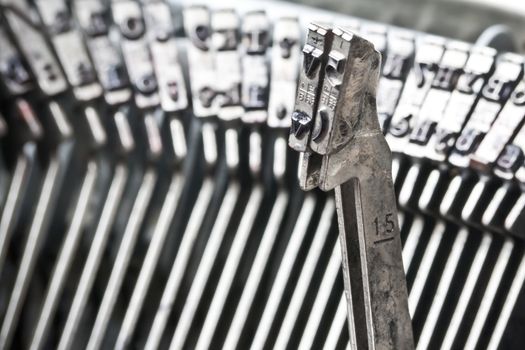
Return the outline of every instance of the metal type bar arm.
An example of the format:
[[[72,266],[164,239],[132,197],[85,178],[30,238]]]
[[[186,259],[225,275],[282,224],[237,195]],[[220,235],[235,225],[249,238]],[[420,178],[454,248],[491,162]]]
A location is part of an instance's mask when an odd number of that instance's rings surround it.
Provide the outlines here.
[[[466,312],[470,300],[474,294],[477,286],[481,277],[483,267],[486,265],[487,257],[495,243],[491,234],[487,233],[483,233],[480,243],[476,250],[473,260],[468,269],[467,276],[463,284],[463,288],[455,305],[450,321],[448,322],[446,331],[442,341],[440,349],[444,350],[452,348],[459,331],[464,318],[468,313]]]
[[[145,305],[147,294],[150,289],[161,255],[174,223],[176,213],[183,204],[183,190],[188,183],[183,169],[188,151],[182,119],[178,112],[185,109],[188,103],[185,84],[182,77],[182,69],[179,62],[179,54],[173,32],[173,23],[169,7],[164,1],[157,1],[143,4],[144,15],[152,58],[158,83],[162,109],[172,114],[167,122],[170,132],[165,145],[173,145],[173,149],[175,165],[172,173],[168,190],[159,210],[159,217],[154,225],[152,237],[123,320],[116,343],[115,348],[127,347],[132,342],[134,333]]]
[[[229,294],[234,287],[235,278],[242,256],[242,254],[248,242],[250,234],[254,226],[258,211],[260,211],[263,198],[264,189],[261,185],[257,185],[252,191],[246,205],[246,210],[242,217],[228,256],[215,290],[216,290],[211,302],[196,345],[195,349],[208,349],[220,321],[220,317],[225,308],[228,306],[226,300]]]
[[[295,326],[300,319],[300,314],[303,304],[307,303],[306,295],[311,289],[313,285],[314,276],[314,271],[321,255],[323,247],[331,236],[330,233],[335,226],[333,225],[335,214],[335,205],[334,201],[331,197],[325,203],[314,238],[307,254],[307,256],[291,298],[286,310],[285,315],[275,342],[274,348],[279,349],[284,349],[291,345],[290,343]]]
[[[117,254],[115,262],[101,303],[98,312],[87,347],[90,349],[96,349],[100,348],[111,316],[116,304],[118,295],[121,289],[126,274],[126,270],[130,262],[133,252],[147,208],[150,202],[157,179],[157,175],[153,169],[148,169],[144,176],[130,215],[130,219],[127,223],[123,238]]]
[[[17,158],[14,168],[12,178],[4,207],[0,219],[0,277],[2,273],[12,235],[17,224],[20,218],[23,203],[29,186],[32,169],[34,165],[36,156],[36,145],[32,142],[25,145]]]
[[[83,224],[88,210],[89,200],[92,195],[98,175],[98,169],[96,160],[92,160],[87,164],[87,169],[75,207],[72,222],[68,229],[58,258],[56,262],[39,317],[38,322],[33,334],[31,344],[31,349],[38,349],[42,348],[52,325],[52,320],[56,310],[59,305],[62,292],[67,277],[72,265],[72,262],[82,235]]]
[[[521,260],[515,277],[510,287],[509,287],[505,302],[493,331],[490,341],[487,346],[487,349],[493,350],[497,349],[504,333],[519,296],[524,291],[523,287],[525,279],[525,255]]]
[[[273,323],[274,324],[280,303],[284,300],[287,292],[286,287],[291,277],[293,265],[298,257],[299,251],[309,226],[313,217],[316,202],[315,197],[308,195],[304,200],[302,204],[300,213],[283,256],[283,261],[279,268],[274,281],[258,326],[251,345],[251,350],[263,349],[268,340]]]
[[[20,316],[21,310],[27,294],[31,278],[34,272],[39,254],[43,244],[52,216],[63,179],[65,168],[69,159],[71,148],[71,144],[67,143],[60,146],[56,153],[51,159],[45,174],[44,181],[30,229],[24,252],[13,291],[2,327],[0,338],[0,348],[9,348]]]
[[[207,318],[203,327],[194,324],[198,307],[204,303],[204,294],[209,284],[215,280],[212,271],[217,257],[221,252],[220,248],[232,227],[232,221],[242,202],[241,198],[242,188],[239,176],[242,172],[240,168],[239,159],[241,155],[239,143],[239,124],[235,121],[225,124],[228,128],[225,132],[225,154],[229,177],[229,183],[218,213],[201,258],[190,289],[188,295],[193,296],[187,300],[180,314],[179,319],[172,338],[170,349],[185,348],[191,328],[200,328],[202,334],[198,337],[196,348],[208,348],[216,326],[218,320],[213,317],[219,313],[214,312]],[[265,99],[268,82],[265,55],[267,40],[258,41],[258,34],[267,33],[269,25],[264,12],[254,12],[245,15],[243,25],[241,29],[243,41],[238,44],[243,54],[241,58],[242,62],[253,69],[252,74],[245,70],[242,82],[242,103],[246,110],[241,117],[247,124],[251,124],[250,133],[249,156],[249,168],[252,176],[256,179],[260,178],[261,160],[261,136],[259,130],[260,123],[266,120],[266,103]],[[248,237],[262,201],[262,189],[256,185],[246,205],[237,232],[235,242],[241,242]],[[231,287],[226,285],[227,278],[234,278],[236,269],[226,270],[226,265],[218,282],[213,300],[209,307],[220,308],[224,306],[222,297],[227,297],[223,292]],[[216,37],[218,33],[217,28],[226,18],[225,13],[211,13],[212,28]],[[236,21],[231,21],[229,31],[238,32]],[[239,258],[243,249],[238,249],[231,259]],[[224,115],[222,106],[219,110],[219,116]],[[246,90],[259,92],[250,95]],[[246,229],[248,224],[251,229]]]
[[[193,276],[188,296],[180,313],[170,344],[170,349],[180,349],[184,348],[201,303],[208,284],[214,278],[212,272],[223,241],[227,234],[234,214],[240,206],[241,186],[239,176],[239,161],[240,157],[239,142],[239,126],[238,119],[242,116],[246,116],[242,107],[238,106],[241,102],[236,92],[236,78],[241,79],[238,54],[239,40],[235,39],[239,30],[240,23],[235,12],[227,9],[225,10],[211,11],[212,46],[216,62],[215,71],[217,75],[217,88],[224,93],[224,99],[220,104],[217,115],[221,120],[220,125],[225,127],[224,136],[225,148],[224,153],[227,172],[216,171],[216,190],[222,191],[221,178],[226,175],[226,187],[225,194],[217,202],[213,201],[209,204],[218,212],[213,217],[212,225],[209,229],[209,234],[203,251],[198,254],[201,255],[196,272]],[[208,227],[205,231],[201,231],[198,236],[207,235]],[[221,85],[225,80],[232,85]],[[209,207],[207,217],[211,217]],[[238,76],[233,72],[239,72]],[[224,70],[226,66],[230,67]],[[233,81],[229,81],[233,77]]]
[[[339,224],[345,287],[349,307],[348,314],[354,320],[350,334],[355,336],[353,348],[363,349],[368,348],[396,348],[403,349],[410,348],[411,339],[407,339],[406,335],[411,333],[411,326],[406,303],[406,286],[401,255],[401,248],[392,185],[379,174],[365,179],[353,179],[336,188],[336,202]],[[365,195],[374,192],[375,196]]]
[[[336,203],[338,214],[345,285],[349,308],[349,320],[351,344],[353,348],[396,348],[403,349],[412,348],[411,324],[407,304],[407,293],[401,254],[401,245],[397,220],[396,205],[391,174],[390,152],[380,131],[375,108],[375,100],[369,99],[361,110],[358,121],[346,121],[356,123],[353,140],[342,150],[325,158],[323,166],[326,171],[325,180],[320,187],[328,189],[343,178],[351,179],[336,187]],[[368,57],[370,61],[372,77],[374,68],[373,58]]]
[[[27,195],[35,172],[39,165],[37,161],[38,147],[36,142],[43,134],[43,128],[30,104],[24,99],[19,99],[15,101],[16,109],[16,113],[20,115],[24,123],[20,128],[29,131],[29,138],[23,141],[20,146],[20,150],[13,167],[11,179],[6,199],[5,205],[2,209],[0,220],[0,277],[2,273],[12,235],[16,228],[19,224],[24,205],[29,199]]]
[[[461,263],[461,257],[464,253],[467,240],[471,232],[465,228],[460,230],[454,239],[453,246],[447,258],[446,264],[442,275],[439,280],[435,295],[432,301],[418,341],[417,348],[422,349],[428,348],[431,343],[431,340],[436,330],[438,319],[444,310],[444,306],[447,295],[447,291],[451,288],[453,277]]]
[[[236,306],[234,306],[235,310],[224,341],[222,348],[227,349],[237,348],[242,339],[242,335],[252,306],[253,306],[256,294],[259,289],[265,268],[280,231],[285,222],[286,217],[285,213],[291,201],[289,192],[284,188],[283,183],[286,170],[286,153],[285,151],[286,145],[284,137],[278,136],[274,144],[273,175],[278,184],[278,189],[276,197],[271,206],[270,213],[253,261],[252,261],[248,277],[244,283],[245,287]]]
[[[380,129],[377,115],[375,95],[379,77],[380,56],[371,43],[342,28],[334,28],[332,41],[325,40],[323,44],[332,46],[314,57],[305,51],[305,63],[317,58],[319,71],[324,71],[324,79],[319,83],[320,89],[312,89],[313,101],[319,100],[319,106],[310,104],[312,110],[302,111],[304,99],[299,91],[293,119],[291,140],[306,138],[309,145],[305,152],[322,155],[322,162],[319,172],[318,187],[325,191],[335,189],[342,254],[344,281],[347,300],[351,349],[412,349],[413,343],[410,316],[408,310],[406,281],[404,275],[395,196],[391,172],[391,153]],[[319,37],[310,31],[309,35],[310,41],[320,42]],[[290,145],[299,151],[305,151],[292,141]],[[311,133],[299,133],[306,126]]]
[[[337,348],[337,344],[342,336],[345,336],[347,324],[347,301],[345,296],[342,294],[338,303],[336,311],[331,320],[331,324],[323,346],[324,350],[334,349]],[[347,344],[347,349],[350,349],[350,343]]]
[[[203,295],[212,276],[212,271],[223,241],[228,232],[235,210],[240,204],[241,185],[238,177],[239,167],[239,151],[238,130],[235,128],[228,128],[225,132],[225,155],[229,176],[227,187],[224,196],[218,204],[219,208],[217,214],[214,218],[213,225],[211,229],[204,249],[201,254],[200,260],[188,293],[188,297],[180,314],[179,319],[172,338],[170,348],[173,349],[183,349],[193,322],[196,316],[196,311],[203,299]]]
[[[73,130],[60,107],[55,101],[48,103],[49,113],[48,118],[50,131],[57,132],[49,140],[48,146],[51,150],[49,160],[45,162],[45,168],[44,177],[38,195],[38,199],[28,227],[27,237],[16,278],[0,333],[0,348],[9,348],[13,339],[31,283],[36,267],[37,262],[55,214],[59,195],[64,186],[65,176],[69,168],[74,146],[72,139]]]
[[[59,341],[57,347],[59,349],[68,349],[72,348],[86,308],[88,304],[88,300],[93,288],[102,259],[112,231],[112,228],[116,220],[126,193],[126,187],[134,194],[135,190],[131,188],[131,171],[126,160],[132,156],[136,145],[136,141],[129,124],[129,115],[122,110],[118,110],[114,115],[114,121],[117,131],[116,135],[123,153],[123,158],[119,160],[115,166],[110,186],[101,211],[101,215],[96,225],[95,231],[83,269],[75,291],[72,303]]]
[[[205,176],[198,190],[195,203],[192,208],[191,212],[183,233],[167,280],[156,312],[144,346],[145,349],[157,349],[160,345],[167,324],[175,303],[181,291],[184,274],[191,259],[205,218],[214,203],[213,197],[214,193],[218,191],[219,185],[217,184],[218,143],[215,126],[210,123],[203,123],[201,127],[203,147],[203,155],[205,171]]]
[[[164,149],[157,123],[152,113],[147,113],[144,117],[144,125],[147,135],[148,153],[150,157],[146,166],[145,172],[141,180],[140,188],[133,202],[132,210],[126,224],[111,273],[107,285],[91,334],[87,347],[90,349],[96,349],[101,347],[111,317],[115,308],[116,302],[124,281],[128,267],[131,261],[134,250],[142,230],[147,211],[151,204],[154,191],[157,186],[160,177],[156,171],[156,166],[159,161],[159,156]]]
[[[219,153],[218,142],[216,132],[216,126],[208,120],[199,125],[202,135],[204,167],[205,175],[202,183],[199,187],[196,201],[192,208],[179,245],[155,315],[144,346],[147,349],[157,349],[161,342],[175,303],[181,295],[184,273],[191,262],[193,252],[198,243],[198,239],[203,227],[203,222],[213,205],[219,205],[214,200],[214,194],[221,189],[218,182],[221,172],[217,169]],[[209,117],[216,114],[218,106],[213,103],[216,94],[208,84],[211,77],[215,78],[214,55],[210,34],[211,30],[211,13],[206,7],[193,6],[184,9],[184,27],[189,40],[187,47],[188,61],[188,67],[191,83],[191,90],[194,115],[198,117]],[[204,91],[211,93],[210,97]],[[204,76],[199,73],[205,71]]]
[[[71,201],[75,208],[71,219],[67,224],[63,242],[53,268],[53,272],[47,286],[46,294],[41,307],[37,323],[32,334],[31,349],[39,349],[43,347],[46,341],[52,325],[52,321],[59,306],[73,263],[84,234],[87,217],[89,216],[90,207],[97,203],[96,189],[104,180],[103,170],[104,162],[103,152],[107,143],[107,135],[102,125],[98,112],[92,107],[86,107],[83,116],[88,124],[89,136],[78,143],[81,148],[85,145],[90,145],[83,150],[77,149],[77,158],[80,154],[89,154],[88,163],[83,170],[82,181],[78,194]]]
[[[169,187],[160,212],[158,221],[155,225],[152,235],[152,238],[133,291],[117,340],[116,348],[128,346],[131,341],[139,320],[140,313],[145,307],[147,294],[151,286],[160,258],[163,249],[173,224],[176,212],[180,206],[184,186],[187,184],[184,172],[183,174],[178,167],[173,173]],[[174,118],[169,124],[173,126],[171,136],[177,149],[174,151],[181,157],[186,157],[186,138],[180,120]],[[175,142],[176,139],[183,141],[181,142]]]

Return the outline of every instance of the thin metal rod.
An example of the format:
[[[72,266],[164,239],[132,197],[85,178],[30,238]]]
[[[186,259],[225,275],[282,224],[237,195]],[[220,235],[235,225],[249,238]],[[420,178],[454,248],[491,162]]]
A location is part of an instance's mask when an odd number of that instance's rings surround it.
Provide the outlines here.
[[[188,294],[190,297],[187,299],[179,318],[170,346],[170,350],[183,349],[189,332],[207,283],[216,260],[219,249],[226,233],[228,225],[231,219],[237,202],[239,198],[241,187],[238,181],[232,181],[229,185],[207,242],[205,250],[202,254],[201,259]]]
[[[69,272],[74,255],[81,237],[84,219],[86,215],[89,203],[97,177],[98,168],[95,161],[91,161],[87,166],[87,170],[75,208],[70,226],[66,234],[64,242],[55,265],[51,280],[45,297],[44,302],[33,336],[30,349],[36,350],[41,349],[49,333],[49,329],[53,322],[53,316],[60,300],[66,277]]]
[[[196,240],[203,220],[215,189],[213,178],[206,177],[201,187],[184,233],[174,262],[163,293],[152,325],[146,342],[145,349],[158,349],[160,343],[181,284],[183,276],[190,259],[192,250]]]
[[[22,153],[18,156],[12,178],[5,206],[0,219],[0,276],[2,272],[5,259],[11,236],[19,217],[21,208],[27,188],[30,176],[29,177],[36,152],[36,148],[34,142],[24,146]]]
[[[336,200],[342,255],[344,282],[348,306],[348,319],[351,348],[361,349],[386,348],[412,348],[411,327],[410,315],[406,306],[407,295],[406,284],[401,253],[401,241],[399,235],[394,194],[391,179],[374,174],[369,175],[365,173],[362,178],[355,178],[335,188]]]
[[[256,294],[271,251],[284,218],[284,214],[289,200],[289,196],[288,191],[280,190],[275,201],[264,233],[260,243],[241,297],[236,310],[222,349],[232,349],[237,347],[239,341]]]
[[[87,349],[99,349],[101,345],[105,333],[121,287],[126,273],[141,226],[151,199],[157,178],[157,173],[155,169],[148,169],[144,177],[130,215],[130,219],[125,228],[121,244],[114,263],[109,280],[106,287],[105,293],[100,306],[87,347]]]
[[[61,148],[51,159],[47,169],[33,219],[16,280],[2,327],[0,335],[0,348],[5,349],[9,348],[14,334],[22,306],[24,302],[39,253],[43,243],[50,222],[57,197],[60,190],[60,184],[65,171],[64,156],[66,157],[70,148],[70,144],[61,146],[68,149]]]
[[[275,320],[275,316],[282,301],[287,283],[290,278],[291,273],[311,221],[316,203],[315,197],[311,195],[307,195],[302,204],[302,207],[295,226],[288,243],[281,262],[265,307],[251,346],[252,350],[262,349],[265,345],[269,335],[270,330]]]
[[[454,312],[450,321],[448,324],[448,328],[441,346],[441,350],[447,350],[452,349],[456,336],[458,332],[470,300],[473,294],[490,248],[493,244],[493,238],[491,234],[487,233],[483,233],[480,245],[478,247],[470,268],[460,296],[457,302]]]
[[[330,259],[327,265],[322,278],[318,286],[318,292],[309,315],[307,323],[304,329],[298,349],[303,350],[308,350],[312,348],[318,330],[321,326],[321,321],[329,300],[333,289],[339,287],[340,289],[340,284],[341,260],[341,251],[339,243],[335,241],[331,254]],[[345,309],[346,307],[346,299],[343,295],[345,302]]]
[[[295,325],[299,317],[299,313],[304,302],[306,294],[310,289],[314,273],[320,257],[323,248],[329,236],[330,230],[335,214],[335,204],[333,199],[329,198],[325,204],[314,239],[310,248],[291,299],[288,305],[287,310],[277,337],[274,348],[279,349],[284,349],[287,347]]]
[[[163,205],[160,213],[158,222],[152,235],[152,239],[147,252],[130,301],[116,343],[116,348],[125,348],[129,345],[137,324],[140,313],[144,305],[144,302],[157,266],[172,221],[178,206],[184,182],[183,177],[179,174],[175,174],[173,177]]]
[[[97,226],[91,246],[83,269],[63,331],[57,348],[61,350],[71,349],[90,294],[96,277],[109,236],[110,231],[116,217],[128,178],[128,167],[124,164],[118,164],[115,169],[115,173],[112,180],[106,201],[101,212],[102,214]]]
[[[252,191],[239,225],[227,259],[222,272],[204,322],[195,348],[198,350],[204,350],[209,348],[220,318],[225,306],[227,296],[231,291],[233,287],[233,282],[240,263],[241,258],[247,243],[262,201],[264,190],[261,185],[257,185]]]

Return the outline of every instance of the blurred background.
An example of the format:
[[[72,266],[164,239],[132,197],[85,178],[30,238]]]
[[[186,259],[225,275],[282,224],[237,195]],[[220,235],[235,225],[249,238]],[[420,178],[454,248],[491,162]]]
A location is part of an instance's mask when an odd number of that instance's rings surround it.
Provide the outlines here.
[[[381,22],[472,42],[476,41],[483,31],[491,26],[501,24],[506,25],[515,37],[517,51],[521,52],[525,51],[525,2],[521,1],[495,0],[344,0],[291,0],[293,2]]]

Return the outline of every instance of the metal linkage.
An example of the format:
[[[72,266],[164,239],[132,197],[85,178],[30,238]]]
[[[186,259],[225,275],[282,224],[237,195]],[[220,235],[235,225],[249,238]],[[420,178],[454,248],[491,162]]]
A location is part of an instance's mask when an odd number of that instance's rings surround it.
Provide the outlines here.
[[[0,148],[0,348],[129,348],[170,348],[332,349],[346,346],[370,348],[411,348],[410,333],[417,348],[498,348],[517,338],[514,323],[522,314],[525,263],[523,241],[525,229],[525,85],[522,56],[342,16],[326,16],[318,10],[280,19],[277,3],[263,11],[243,3],[237,11],[195,6],[184,8],[165,0],[0,0]],[[303,189],[336,189],[336,200],[317,190],[306,195],[297,187],[296,158],[286,146],[291,125],[290,145],[301,154],[299,181]],[[340,27],[311,24],[303,51],[300,22],[312,17],[336,21]],[[179,10],[183,11],[186,38],[176,38]],[[380,133],[385,134],[394,155],[390,176],[389,155]],[[376,63],[378,54],[351,31],[370,41],[381,55],[381,63]],[[398,220],[392,197],[392,178],[398,195]],[[377,117],[373,106],[378,72],[382,73],[377,87]],[[339,227],[344,255],[336,241]],[[403,244],[401,267],[398,234]],[[343,262],[347,295],[341,275]],[[348,300],[352,305],[348,323]]]
[[[198,310],[208,306],[205,292],[214,286],[218,281],[212,271],[217,268],[217,262],[225,251],[224,245],[231,229],[240,223],[237,219],[242,207],[249,211],[242,197],[241,176],[245,170],[241,166],[241,161],[246,155],[241,146],[240,129],[240,117],[246,118],[246,121],[255,122],[266,119],[266,86],[258,78],[265,78],[266,62],[256,59],[260,54],[263,58],[266,49],[268,26],[266,15],[262,12],[248,14],[242,30],[243,43],[239,39],[240,22],[234,10],[213,11],[211,16],[212,30],[212,43],[215,50],[217,82],[227,82],[222,88],[218,86],[217,91],[225,94],[217,96],[221,100],[218,115],[223,121],[219,123],[219,127],[224,126],[224,152],[226,171],[219,171],[215,180],[217,185],[216,192],[221,192],[221,177],[226,180],[226,188],[223,197],[207,210],[218,212],[213,218],[208,214],[212,227],[200,233],[201,238],[208,236],[203,250],[198,250],[199,257],[195,256],[193,260],[199,262],[193,278],[170,343],[171,350],[193,347],[192,329],[199,329]],[[242,90],[256,91],[256,98],[245,98],[241,100],[240,71],[240,62],[247,60],[250,53],[255,56],[251,66],[253,75],[249,76],[243,81]],[[250,155],[260,152],[260,135],[255,131],[251,131],[249,149]],[[250,157],[250,167],[257,172],[261,167],[260,162],[261,156]],[[241,47],[246,54],[241,58],[238,52]],[[247,111],[242,113],[241,101]],[[254,136],[259,141],[253,144]]]
[[[5,317],[3,321],[0,337],[0,348],[9,348],[12,341],[22,313],[22,308],[26,300],[41,253],[56,212],[58,199],[64,189],[66,175],[69,169],[73,147],[72,140],[73,130],[66,118],[63,111],[56,102],[50,102],[48,111],[38,114],[49,121],[47,132],[53,136],[45,140],[47,145],[41,145],[42,148],[47,147],[51,150],[48,161],[44,163],[45,172],[33,214],[27,227],[27,238],[19,265],[15,283],[13,287]],[[35,113],[27,101],[23,101],[23,112],[26,116],[36,120]]]
[[[166,139],[163,139],[165,154],[173,154],[173,159],[165,160],[161,171],[172,172],[170,181],[162,205],[159,209],[159,216],[152,226],[151,238],[138,276],[115,344],[115,348],[126,348],[132,343],[141,314],[147,306],[147,296],[155,279],[155,273],[159,266],[163,249],[169,237],[170,230],[177,223],[176,214],[184,204],[183,190],[190,184],[188,173],[188,168],[186,160],[188,148],[196,148],[195,143],[187,147],[184,127],[181,119],[181,115],[188,104],[185,85],[179,60],[171,14],[168,5],[161,1],[154,1],[144,5],[145,18],[148,31],[151,35],[150,46],[155,67],[156,76],[159,83],[159,91],[163,110],[172,114],[165,123],[169,130]]]
[[[130,167],[131,160],[137,147],[136,136],[132,133],[129,121],[130,117],[123,107],[114,113],[113,118],[116,129],[115,137],[117,146],[114,152],[118,155],[112,170],[112,178],[100,212],[100,216],[94,225],[92,241],[82,268],[80,277],[72,292],[73,298],[57,347],[59,349],[68,349],[72,348],[78,336],[80,325],[85,315],[85,311],[90,306],[88,302],[102,263],[104,254],[119,212],[125,201],[127,192],[133,192],[131,184],[132,173],[134,169]]]
[[[51,226],[59,221],[63,223],[63,218],[55,216],[60,199],[66,199],[69,195],[69,185],[75,185],[74,179],[68,184],[65,180],[72,169],[70,162],[73,149],[73,131],[62,105],[53,100],[41,106],[34,103],[35,97],[41,97],[38,91],[18,88],[25,83],[23,65],[15,58],[23,55],[31,71],[37,82],[44,96],[48,98],[55,98],[66,90],[67,83],[59,64],[47,43],[47,39],[39,28],[40,23],[35,20],[35,11],[23,1],[3,1],[2,14],[21,52],[13,56],[6,76],[8,80],[4,81],[14,96],[26,92],[14,102],[16,111],[13,115],[11,126],[22,143],[13,175],[18,179],[13,178],[8,196],[9,203],[2,215],[2,249],[6,249],[13,229],[17,227],[25,241],[18,268],[7,306],[0,336],[0,347],[9,348],[14,339],[14,334],[27,317],[23,307],[26,303],[29,293],[34,287],[34,279]],[[35,170],[43,170],[43,180],[31,178],[31,173]],[[30,197],[36,193],[28,191],[29,187],[36,191],[37,199]],[[28,220],[20,221],[20,214],[26,215]]]
[[[86,149],[80,151],[76,149],[75,156],[83,156],[88,159],[87,164],[80,169],[82,183],[75,197],[71,199],[74,210],[65,232],[59,253],[55,261],[52,275],[47,285],[47,291],[41,307],[37,323],[32,334],[31,349],[42,349],[48,338],[56,311],[60,306],[60,301],[74,265],[75,258],[86,228],[90,210],[99,205],[98,201],[100,197],[96,193],[106,182],[103,169],[106,160],[101,151],[107,144],[108,138],[105,130],[100,122],[98,114],[94,108],[88,107],[85,111],[88,129],[88,133],[81,138],[77,136],[80,142]]]
[[[311,25],[304,51],[305,56],[291,129],[290,144],[297,150],[322,156],[317,186],[324,191],[335,189],[342,255],[344,280],[347,300],[351,348],[408,349],[413,347],[411,324],[407,301],[407,292],[402,259],[396,205],[391,175],[391,159],[389,150],[380,128],[377,116],[375,98],[381,63],[380,56],[371,43],[346,30],[338,27],[333,30],[333,41],[326,40],[331,30],[323,29],[322,35],[315,31],[318,27]],[[310,83],[308,76],[318,76],[317,86]],[[305,125],[314,125],[310,135]],[[301,183],[303,188],[309,188],[305,183]]]

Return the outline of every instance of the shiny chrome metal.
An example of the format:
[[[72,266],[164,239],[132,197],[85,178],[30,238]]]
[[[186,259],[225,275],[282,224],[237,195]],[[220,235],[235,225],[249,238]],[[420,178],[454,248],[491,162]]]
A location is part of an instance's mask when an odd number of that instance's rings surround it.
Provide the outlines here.
[[[48,336],[50,326],[57,309],[65,285],[81,240],[83,231],[85,226],[90,204],[94,204],[95,189],[96,185],[102,181],[103,176],[101,159],[97,157],[92,157],[83,170],[83,181],[78,194],[72,215],[71,220],[67,223],[68,227],[64,237],[64,241],[61,248],[56,261],[52,277],[48,284],[46,294],[40,312],[38,320],[32,335],[31,346],[32,349],[38,349],[42,348]],[[104,129],[102,128],[99,115],[93,107],[86,107],[84,114],[89,131],[89,137],[86,141],[86,145],[79,146],[84,147],[95,154],[107,144],[107,136]]]
[[[134,135],[130,131],[128,116],[121,110],[119,110],[113,115],[117,132],[117,139],[123,152],[123,157],[116,163],[110,186],[102,208],[101,215],[96,225],[95,232],[74,295],[72,303],[58,343],[57,348],[63,350],[72,348],[78,331],[79,326],[85,311],[89,296],[92,290],[112,228],[114,224],[129,181],[130,176],[126,156],[129,156],[135,147]]]
[[[31,348],[36,350],[42,348],[44,341],[47,337],[50,327],[52,323],[52,319],[58,305],[63,287],[72,262],[73,256],[78,246],[90,198],[92,194],[97,176],[98,171],[96,161],[92,161],[87,164],[87,169],[74,211],[71,225],[66,233],[65,239],[55,265],[52,277],[47,290],[40,316],[31,341]]]
[[[281,264],[274,281],[255,334],[251,344],[251,350],[263,349],[269,337],[270,329],[273,325],[277,310],[285,292],[288,281],[294,264],[297,258],[299,250],[306,235],[315,206],[315,198],[311,195],[307,195],[304,200],[298,217],[297,222],[288,242]],[[275,344],[275,348],[279,348],[279,344]],[[249,304],[248,309],[252,306]]]
[[[166,282],[163,293],[145,344],[145,349],[156,349],[158,348],[175,301],[178,295],[180,289],[183,276],[191,257],[203,221],[208,209],[211,204],[213,195],[216,188],[213,176],[214,174],[209,172],[216,166],[218,158],[217,149],[217,144],[214,125],[205,122],[202,126],[202,138],[204,145],[204,159],[206,164],[207,172],[197,195],[197,199],[192,209],[188,222],[184,231],[173,263]]]
[[[39,256],[51,223],[56,207],[57,199],[63,184],[65,174],[69,164],[72,151],[71,134],[64,134],[58,135],[56,147],[51,156],[46,168],[44,177],[36,205],[34,214],[31,220],[27,235],[27,239],[21,260],[20,265],[0,333],[0,347],[5,348],[9,348],[20,316],[21,309],[27,295],[29,285]],[[50,119],[57,127],[60,132],[60,124],[64,122],[50,108]]]
[[[131,259],[136,243],[141,232],[146,213],[151,201],[154,189],[158,181],[159,175],[155,167],[157,161],[164,148],[158,128],[157,122],[153,114],[147,113],[144,117],[144,123],[147,139],[145,140],[148,148],[147,154],[152,158],[145,164],[145,172],[141,180],[140,186],[124,229],[121,240],[102,301],[99,308],[87,347],[89,349],[98,349],[101,345],[111,316]]]
[[[321,321],[325,310],[329,301],[333,289],[340,288],[341,284],[341,256],[339,242],[333,242],[335,243],[331,253],[330,258],[325,270],[322,278],[318,283],[323,287],[319,289],[315,299],[300,341],[298,349],[304,350],[313,348],[317,330],[321,327]],[[345,295],[341,295],[341,300],[345,300],[343,305],[345,312],[347,309],[347,304]]]
[[[312,283],[313,276],[316,265],[318,263],[321,252],[328,239],[331,228],[335,218],[335,203],[330,197],[324,206],[319,223],[302,269],[289,304],[288,304],[285,315],[275,342],[274,348],[279,349],[286,349],[289,344],[290,337],[295,325],[299,318],[299,313],[302,305],[305,300],[305,294],[309,291],[309,287]],[[346,308],[344,308],[344,319],[346,322]]]

